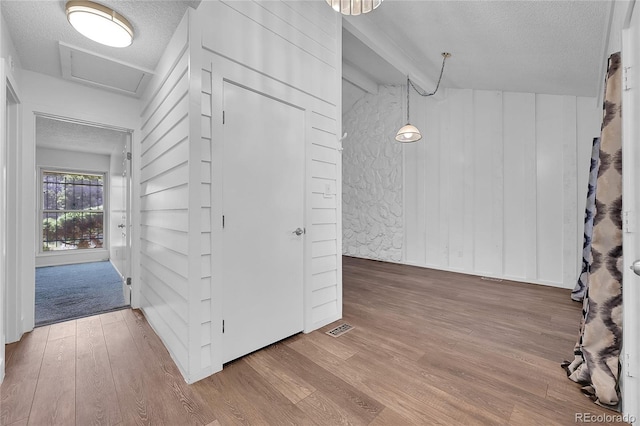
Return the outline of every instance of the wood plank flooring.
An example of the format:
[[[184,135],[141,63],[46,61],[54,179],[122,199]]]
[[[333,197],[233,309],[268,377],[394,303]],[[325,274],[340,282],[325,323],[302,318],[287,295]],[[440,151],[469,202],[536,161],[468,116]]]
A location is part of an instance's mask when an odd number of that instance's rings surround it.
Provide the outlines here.
[[[559,363],[571,356],[580,316],[580,305],[571,301],[567,290],[518,283],[487,281],[471,276],[344,257],[344,320],[356,328],[336,339],[323,333],[338,323],[306,335],[297,335],[224,366],[224,371],[190,386],[185,383],[165,348],[139,311],[126,310],[39,328],[24,336],[21,342],[7,346],[7,375],[0,389],[0,425],[287,425],[474,425],[574,425],[575,413],[616,414],[595,405],[580,393],[579,386],[568,380]]]

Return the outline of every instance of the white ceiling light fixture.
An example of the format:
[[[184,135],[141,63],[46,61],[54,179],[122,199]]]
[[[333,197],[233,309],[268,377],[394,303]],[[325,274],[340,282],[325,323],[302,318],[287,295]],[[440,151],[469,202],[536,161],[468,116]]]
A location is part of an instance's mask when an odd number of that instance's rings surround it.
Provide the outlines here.
[[[326,0],[329,5],[337,12],[339,12],[345,15],[358,15],[370,12],[380,6],[383,0]]]
[[[399,130],[396,135],[395,140],[402,143],[415,142],[422,138],[420,131],[414,126],[410,124],[409,115],[410,98],[409,96],[411,87],[421,96],[426,97],[435,95],[438,90],[443,74],[446,59],[450,57],[450,53],[444,52],[442,53],[443,59],[440,74],[435,90],[430,93],[423,93],[417,89],[408,76],[407,77],[407,124],[401,128]]]
[[[86,37],[92,40],[105,45],[113,47],[126,47],[132,44],[133,38],[133,27],[126,18],[106,6],[86,0],[73,0],[66,3],[66,13],[69,23],[79,32]]]

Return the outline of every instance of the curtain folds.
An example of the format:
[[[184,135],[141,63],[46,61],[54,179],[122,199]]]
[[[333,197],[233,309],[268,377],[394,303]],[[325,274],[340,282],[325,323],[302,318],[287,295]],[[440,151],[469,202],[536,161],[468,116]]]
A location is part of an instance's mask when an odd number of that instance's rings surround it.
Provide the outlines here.
[[[583,251],[581,272],[571,295],[572,300],[579,302],[583,301],[588,285],[589,272],[592,261],[592,248],[591,244],[592,240],[594,220],[596,211],[596,195],[597,181],[599,166],[600,138],[593,138],[589,179],[587,191],[584,225]]]
[[[619,358],[622,341],[622,197],[621,100],[621,60],[620,53],[614,53],[609,59],[605,88],[598,175],[596,193],[596,213],[594,219],[592,243],[592,261],[588,278],[588,284],[583,302],[582,318],[579,336],[574,351],[574,360],[563,364],[570,379],[582,385],[582,390],[598,404],[612,408],[617,408],[619,401]]]

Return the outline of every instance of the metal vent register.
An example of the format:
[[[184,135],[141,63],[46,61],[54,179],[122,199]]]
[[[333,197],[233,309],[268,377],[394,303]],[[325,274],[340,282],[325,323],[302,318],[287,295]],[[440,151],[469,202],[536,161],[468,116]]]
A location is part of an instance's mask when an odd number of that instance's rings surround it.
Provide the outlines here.
[[[334,337],[338,337],[343,334],[353,329],[354,329],[354,327],[348,324],[344,323],[326,332],[326,334],[330,335]]]

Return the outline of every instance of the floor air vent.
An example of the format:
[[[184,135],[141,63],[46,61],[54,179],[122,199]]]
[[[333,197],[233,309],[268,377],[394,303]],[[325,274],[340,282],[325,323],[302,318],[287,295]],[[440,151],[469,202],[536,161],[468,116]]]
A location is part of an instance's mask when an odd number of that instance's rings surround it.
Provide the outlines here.
[[[343,334],[353,329],[354,327],[348,324],[344,323],[326,332],[326,334],[330,335],[334,337],[338,337]]]

